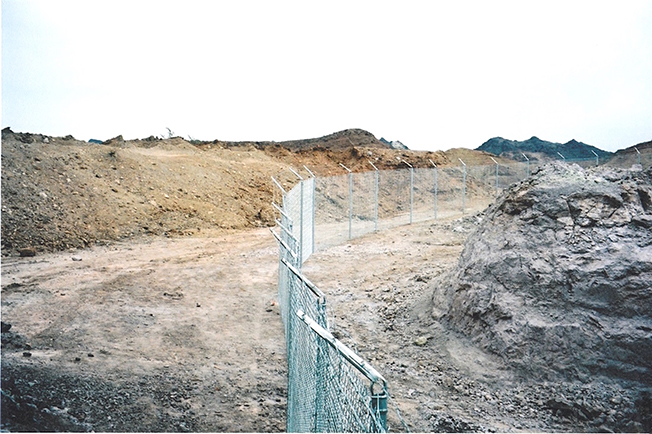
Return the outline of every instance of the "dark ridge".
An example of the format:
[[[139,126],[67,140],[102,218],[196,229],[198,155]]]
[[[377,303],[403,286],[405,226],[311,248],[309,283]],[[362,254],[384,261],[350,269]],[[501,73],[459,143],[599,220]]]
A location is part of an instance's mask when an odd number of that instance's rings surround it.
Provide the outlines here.
[[[578,141],[574,139],[562,144],[543,140],[533,135],[530,139],[523,141],[508,140],[501,137],[496,137],[487,141],[475,150],[485,151],[498,156],[521,159],[521,153],[540,153],[558,159],[560,153],[567,159],[589,159],[595,157],[594,152],[601,157],[610,157],[612,153]]]

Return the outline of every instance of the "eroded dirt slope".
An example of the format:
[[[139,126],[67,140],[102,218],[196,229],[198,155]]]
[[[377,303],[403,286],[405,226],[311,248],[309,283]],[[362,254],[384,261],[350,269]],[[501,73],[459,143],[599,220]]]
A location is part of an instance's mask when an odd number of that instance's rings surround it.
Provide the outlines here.
[[[32,254],[81,247],[146,236],[200,236],[208,230],[241,229],[274,225],[273,199],[280,201],[280,193],[272,181],[272,175],[288,190],[298,181],[288,167],[293,167],[303,176],[310,176],[304,165],[319,177],[346,173],[340,162],[354,171],[372,171],[370,160],[380,169],[406,168],[404,160],[416,167],[430,167],[432,161],[441,166],[458,164],[458,160],[441,153],[389,149],[361,130],[348,130],[318,139],[280,143],[257,143],[199,142],[192,144],[181,138],[128,140],[117,137],[100,145],[76,140],[70,136],[64,138],[25,133],[15,133],[7,128],[2,132],[2,255]],[[481,159],[491,160],[483,153],[467,151]]]

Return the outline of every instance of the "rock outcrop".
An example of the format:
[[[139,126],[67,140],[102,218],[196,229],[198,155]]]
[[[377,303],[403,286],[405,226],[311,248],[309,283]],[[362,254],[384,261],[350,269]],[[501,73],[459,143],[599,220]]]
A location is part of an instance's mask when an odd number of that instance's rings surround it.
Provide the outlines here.
[[[485,213],[482,223],[468,239],[457,266],[434,283],[433,316],[473,339],[485,349],[499,355],[524,374],[542,378],[573,378],[588,379],[590,374],[606,374],[652,384],[652,169],[637,171],[610,169],[583,170],[579,166],[556,163],[545,167],[523,182],[509,189]]]

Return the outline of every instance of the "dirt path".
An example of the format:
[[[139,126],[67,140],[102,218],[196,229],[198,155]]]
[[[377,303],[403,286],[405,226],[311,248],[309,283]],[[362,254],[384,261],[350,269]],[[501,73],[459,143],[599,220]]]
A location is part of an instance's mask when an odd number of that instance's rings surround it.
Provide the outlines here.
[[[273,302],[276,296],[277,248],[268,230],[254,230],[215,238],[165,239],[101,247],[76,252],[42,255],[35,258],[4,258],[2,265],[2,322],[12,324],[10,339],[17,349],[2,349],[2,387],[12,393],[15,403],[21,406],[24,420],[7,420],[3,409],[3,423],[15,430],[39,423],[50,429],[110,431],[279,431],[285,429],[286,381],[285,347],[278,308]]]

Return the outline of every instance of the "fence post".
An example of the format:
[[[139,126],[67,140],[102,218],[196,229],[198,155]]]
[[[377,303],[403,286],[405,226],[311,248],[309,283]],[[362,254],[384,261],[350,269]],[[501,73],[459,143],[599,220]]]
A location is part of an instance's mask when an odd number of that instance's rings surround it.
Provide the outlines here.
[[[438,173],[436,164],[431,160],[429,160],[434,167],[434,219],[437,219],[438,191]]]
[[[410,224],[414,223],[413,222],[413,214],[414,194],[414,168],[410,166]]]
[[[300,182],[300,202],[301,200],[300,207],[300,237],[299,241],[300,247],[299,246],[300,256],[300,263],[302,264],[304,260],[303,254],[304,250],[304,192],[304,183],[302,179]]]
[[[467,174],[466,169],[466,165],[461,158],[457,159],[462,163],[463,167],[463,176],[462,197],[462,211],[463,215],[465,214],[465,210],[466,192],[466,180]]]
[[[379,197],[379,172],[377,167],[370,161],[369,162],[371,165],[375,170],[375,198],[374,215],[375,227],[374,231],[378,231],[378,219]]]
[[[498,193],[499,189],[498,184],[498,175],[499,169],[498,162],[492,157],[490,157],[491,159],[495,164],[495,196],[498,197]]]
[[[530,161],[528,157],[523,153],[522,154],[523,156],[526,160],[526,177],[529,177],[530,169]]]
[[[312,244],[311,253],[314,253],[316,244],[315,237],[316,213],[316,204],[315,206],[316,198],[316,178],[313,172],[309,168],[304,165],[303,167],[308,171],[312,178],[312,194],[311,198],[312,210],[312,222],[311,226],[312,234]]]
[[[349,194],[349,237],[348,237],[350,241],[352,238],[352,226],[353,206],[353,196],[352,198],[353,190],[353,186],[352,171],[341,163],[339,164],[348,171]]]
[[[414,178],[414,169],[412,165],[406,161],[402,160],[409,168],[410,172],[410,190],[409,194],[410,206],[410,219],[409,223],[412,224],[413,222],[413,200]]]
[[[372,411],[376,414],[381,425],[383,431],[387,432],[387,393],[384,389],[379,393],[374,394],[372,389],[371,400],[371,405]],[[374,432],[374,427],[371,427],[371,432]]]
[[[303,250],[304,246],[303,242],[304,220],[304,187],[303,178],[291,167],[288,169],[299,178],[300,190],[300,205],[299,212],[300,210],[299,227],[299,263],[302,264],[303,262]]]

